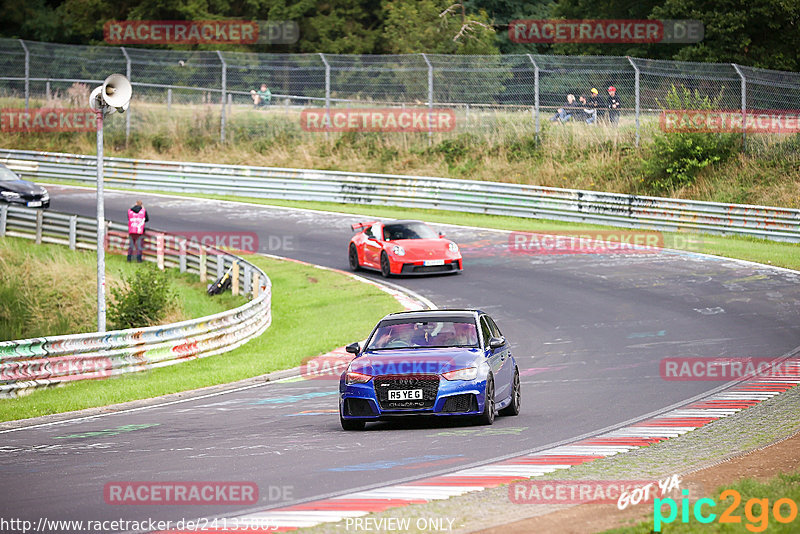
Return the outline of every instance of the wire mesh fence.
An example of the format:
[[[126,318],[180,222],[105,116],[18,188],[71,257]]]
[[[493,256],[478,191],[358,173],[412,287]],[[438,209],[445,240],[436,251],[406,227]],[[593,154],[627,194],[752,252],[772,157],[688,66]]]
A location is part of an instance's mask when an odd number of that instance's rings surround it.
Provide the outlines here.
[[[545,120],[561,121],[558,111],[569,104],[567,94],[576,96],[574,120],[600,123],[616,114],[608,114],[608,87],[615,87],[622,124],[636,129],[637,143],[642,123],[667,108],[666,97],[672,88],[688,89],[722,110],[795,110],[800,107],[800,73],[774,71],[728,64],[683,62],[621,57],[532,55],[461,56],[430,54],[388,55],[282,54],[206,51],[159,50],[123,47],[67,45],[0,38],[0,97],[22,99],[30,106],[31,100],[85,108],[90,90],[113,71],[128,75],[135,89],[130,113],[125,120],[125,135],[148,126],[147,107],[203,107],[202,127],[215,129],[223,141],[227,130],[248,126],[254,104],[251,93],[265,83],[271,91],[271,100],[261,110],[269,117],[278,114],[299,124],[301,110],[310,107],[446,107],[455,110],[456,132],[489,128],[507,120],[539,133]],[[585,110],[596,109],[595,120],[581,114],[582,96],[586,98]],[[597,90],[596,104],[592,104],[593,89]]]

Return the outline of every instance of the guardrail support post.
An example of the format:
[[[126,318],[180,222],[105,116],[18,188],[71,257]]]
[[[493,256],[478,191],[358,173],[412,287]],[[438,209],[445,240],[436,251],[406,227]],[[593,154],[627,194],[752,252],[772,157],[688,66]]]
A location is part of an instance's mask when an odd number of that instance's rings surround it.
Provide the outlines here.
[[[72,250],[76,250],[77,242],[77,215],[71,215],[69,222],[69,238],[68,236],[69,244],[69,248]]]
[[[737,64],[732,63],[733,68],[735,69],[741,81],[741,100],[742,122],[743,127],[742,130],[742,151],[746,151],[746,108],[746,78]]]
[[[131,110],[130,105],[127,111],[126,109],[125,118],[126,124],[125,128],[126,142],[126,146],[128,142],[130,134],[131,114]],[[131,60],[124,46],[120,48],[126,60],[126,76],[130,82],[131,80]]]
[[[257,272],[252,276],[252,281],[251,294],[253,299],[257,298],[259,293],[260,285],[260,276]]]
[[[532,111],[534,116],[535,130],[537,140],[540,133],[540,107],[539,74],[539,69],[538,65],[531,54],[526,54],[534,67],[534,107]]]
[[[216,257],[217,278],[219,279],[224,274],[225,268],[225,257],[222,255],[218,253]]]
[[[636,147],[640,147],[640,70],[631,57],[626,57],[635,71],[635,113],[636,135]]]
[[[205,248],[201,248],[199,255],[199,270],[200,282],[207,282],[207,256]]]
[[[25,55],[25,87],[24,91],[25,97],[25,107],[26,113],[29,109],[30,83],[30,55],[29,50],[22,39],[18,39],[24,51]]]
[[[234,260],[233,263],[231,287],[232,295],[236,296],[240,293],[239,286],[239,271],[240,271],[238,262]]]
[[[164,255],[165,253],[164,247],[165,245],[164,234],[156,234],[156,257],[157,265],[158,269],[163,271],[165,267]]]
[[[251,285],[252,271],[248,265],[244,265],[244,274],[243,291],[246,295]]]
[[[225,139],[226,113],[226,96],[227,74],[227,65],[221,53],[221,51],[217,50],[217,54],[222,65],[221,72],[221,114],[220,137],[220,141],[224,143]]]
[[[36,222],[35,241],[36,244],[42,244],[42,237],[43,215],[43,210],[37,210],[35,218]]]
[[[186,272],[187,268],[187,243],[185,239],[182,239],[179,244],[179,269],[181,273]]]
[[[0,208],[0,237],[4,237],[6,233],[8,213],[8,206],[3,204]]]

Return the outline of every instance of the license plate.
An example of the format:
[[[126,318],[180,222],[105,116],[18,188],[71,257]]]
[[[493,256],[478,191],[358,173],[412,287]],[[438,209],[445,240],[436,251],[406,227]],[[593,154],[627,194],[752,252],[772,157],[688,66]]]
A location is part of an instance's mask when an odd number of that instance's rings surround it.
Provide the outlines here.
[[[388,398],[390,401],[397,400],[419,400],[423,399],[423,389],[418,389],[414,390],[388,390]]]
[[[32,202],[28,202],[27,205],[29,207],[38,207],[42,206],[42,202],[40,201],[30,201]]]
[[[424,266],[440,266],[444,265],[444,260],[439,259],[441,260],[428,260],[424,261]]]

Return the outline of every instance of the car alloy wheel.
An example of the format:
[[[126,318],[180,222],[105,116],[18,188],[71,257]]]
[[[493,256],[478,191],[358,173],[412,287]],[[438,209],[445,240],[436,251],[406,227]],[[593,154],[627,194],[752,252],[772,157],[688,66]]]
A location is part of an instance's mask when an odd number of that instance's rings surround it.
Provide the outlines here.
[[[349,264],[352,271],[358,271],[360,268],[357,251],[355,245],[351,244],[349,248]]]
[[[492,425],[495,418],[495,411],[494,388],[493,377],[490,373],[487,378],[485,392],[484,412],[479,417],[479,423],[483,425]]]
[[[381,255],[380,266],[381,264],[381,273],[383,277],[387,278],[391,276],[391,273],[389,259],[387,255],[384,250]]]
[[[521,402],[521,389],[519,373],[518,369],[515,369],[515,373],[513,381],[513,386],[511,398],[511,403],[506,407],[500,411],[500,415],[509,416],[515,416],[519,414]]]

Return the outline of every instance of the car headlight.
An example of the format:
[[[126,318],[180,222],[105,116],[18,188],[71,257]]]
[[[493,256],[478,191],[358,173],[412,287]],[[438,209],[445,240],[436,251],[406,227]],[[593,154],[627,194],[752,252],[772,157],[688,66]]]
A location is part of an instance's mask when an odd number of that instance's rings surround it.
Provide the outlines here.
[[[42,194],[42,200],[45,201],[50,199],[49,194],[45,189]]]
[[[457,253],[459,250],[458,246],[453,242],[449,242],[448,247],[451,252]]]
[[[368,382],[372,377],[369,375],[351,371],[346,372],[345,380],[346,384],[359,384]]]
[[[4,198],[19,198],[20,194],[15,192],[7,191],[2,191],[4,192],[0,192]]]
[[[392,251],[395,255],[399,256],[403,256],[405,255],[405,251],[403,247],[399,245],[394,245],[392,249]]]
[[[474,380],[477,376],[478,371],[477,367],[469,367],[471,368],[466,368],[452,371],[444,373],[441,376],[447,380],[453,381],[456,380]]]

